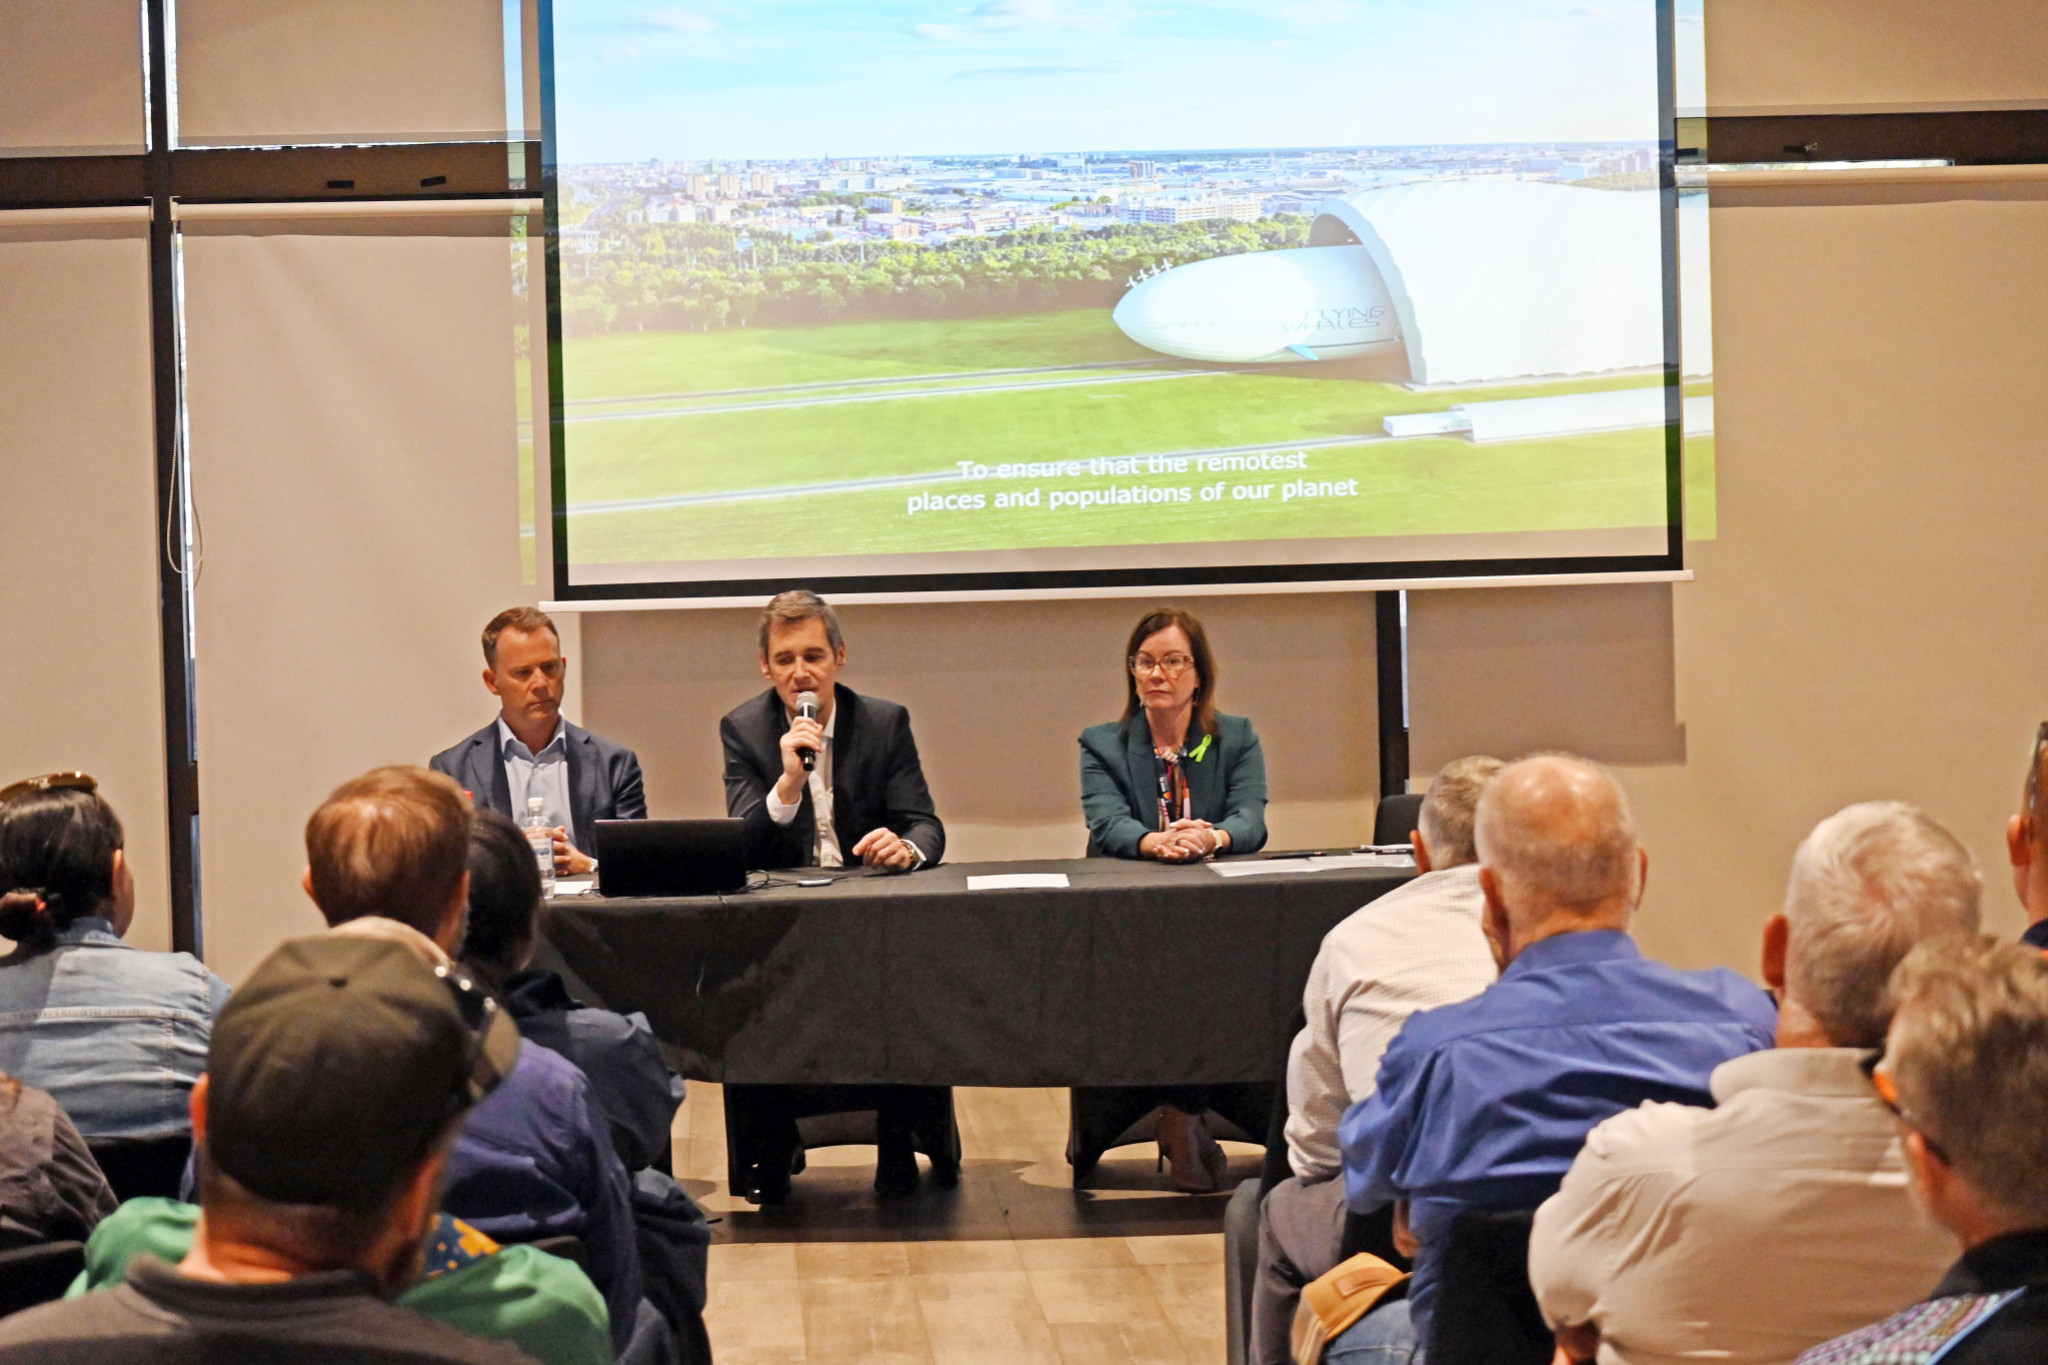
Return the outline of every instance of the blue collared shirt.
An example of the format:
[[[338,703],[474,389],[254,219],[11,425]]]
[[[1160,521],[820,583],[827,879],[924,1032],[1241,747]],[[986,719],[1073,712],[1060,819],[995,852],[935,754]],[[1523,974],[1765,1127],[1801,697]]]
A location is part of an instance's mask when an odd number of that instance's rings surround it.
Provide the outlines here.
[[[1777,1013],[1765,993],[1726,969],[1687,973],[1643,957],[1625,932],[1603,930],[1561,934],[1525,948],[1493,986],[1467,1001],[1412,1015],[1383,1058],[1376,1092],[1348,1110],[1339,1128],[1349,1207],[1362,1213],[1407,1198],[1411,1228],[1421,1245],[1410,1300],[1418,1339],[1426,1342],[1441,1249],[1454,1216],[1465,1209],[1532,1208],[1556,1191],[1591,1129],[1607,1118],[1651,1100],[1711,1106],[1710,1075],[1720,1063],[1773,1045]]]
[[[126,945],[103,916],[81,916],[58,933],[53,950],[11,957],[0,968],[0,1069],[51,1093],[88,1140],[168,1136],[189,1130],[189,1092],[205,1068],[212,1020],[229,996],[228,986],[189,954],[142,951]]]
[[[567,723],[559,717],[553,738],[536,755],[513,734],[501,715],[497,721],[500,755],[505,771],[514,822],[523,825],[528,817],[528,800],[539,796],[543,802],[542,812],[549,825],[562,828],[570,845],[581,848],[574,823],[569,774]]]

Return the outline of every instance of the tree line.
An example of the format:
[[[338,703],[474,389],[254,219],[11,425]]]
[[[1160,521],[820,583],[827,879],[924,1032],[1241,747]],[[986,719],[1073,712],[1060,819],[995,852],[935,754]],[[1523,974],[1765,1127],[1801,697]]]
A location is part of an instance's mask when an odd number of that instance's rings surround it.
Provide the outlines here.
[[[570,337],[633,329],[702,330],[745,325],[810,325],[853,320],[961,317],[1114,305],[1132,276],[1202,258],[1307,245],[1309,217],[1289,215],[1250,222],[1112,224],[1090,229],[1041,229],[954,240],[940,245],[872,240],[794,240],[786,234],[723,224],[641,224],[604,229],[593,252],[565,251],[562,264],[564,333]]]

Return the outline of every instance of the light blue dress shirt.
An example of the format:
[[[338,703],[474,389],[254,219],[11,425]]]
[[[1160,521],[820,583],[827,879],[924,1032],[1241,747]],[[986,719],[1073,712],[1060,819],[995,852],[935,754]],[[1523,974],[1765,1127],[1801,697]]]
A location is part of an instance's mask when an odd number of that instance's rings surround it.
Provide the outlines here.
[[[560,826],[571,846],[582,849],[574,823],[567,751],[567,726],[559,717],[555,734],[537,755],[513,734],[501,715],[496,722],[514,821],[523,827],[528,817],[528,800],[535,795],[543,799],[542,813],[550,826]]]
[[[106,918],[84,915],[59,932],[55,948],[28,956],[15,955],[0,967],[0,1070],[51,1093],[88,1140],[167,1136],[189,1130],[189,1092],[205,1068],[212,1020],[229,997],[229,987],[189,954],[140,951],[122,942]]]
[[[1720,1063],[1773,1045],[1777,1012],[1764,992],[1726,969],[1687,973],[1643,957],[1625,932],[1601,930],[1562,934],[1530,944],[1491,987],[1469,1000],[1412,1015],[1383,1058],[1376,1092],[1348,1110],[1339,1128],[1350,1209],[1364,1213],[1406,1197],[1411,1228],[1420,1243],[1410,1300],[1417,1341],[1427,1342],[1438,1264],[1452,1220],[1463,1209],[1532,1209],[1557,1189],[1593,1126],[1650,1100],[1711,1106],[1710,1075]]]

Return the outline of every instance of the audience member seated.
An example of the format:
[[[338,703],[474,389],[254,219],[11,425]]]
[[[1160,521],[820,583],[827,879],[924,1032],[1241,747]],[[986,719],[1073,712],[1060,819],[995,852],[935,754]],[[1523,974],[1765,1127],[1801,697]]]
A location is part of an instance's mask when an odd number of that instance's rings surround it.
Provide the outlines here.
[[[1300,1289],[1338,1264],[1346,1215],[1338,1124],[1348,1108],[1372,1093],[1382,1055],[1411,1013],[1468,999],[1492,983],[1498,973],[1482,927],[1484,905],[1472,841],[1475,807],[1486,784],[1503,766],[1497,759],[1470,756],[1446,766],[1430,785],[1412,839],[1419,876],[1354,912],[1325,936],[1303,994],[1307,1024],[1292,1045],[1287,1081],[1289,1106],[1286,1135],[1291,1176],[1270,1190],[1261,1205],[1258,1267],[1252,1306],[1252,1357],[1257,1365],[1289,1365],[1291,1328]]]
[[[559,973],[529,966],[539,938],[543,899],[534,853],[518,826],[494,812],[479,811],[470,832],[468,922],[460,956],[475,978],[505,1000],[524,1038],[561,1054],[582,1069],[608,1122],[617,1151],[629,1171],[668,1165],[673,1119],[686,1094],[684,1080],[667,1066],[645,1017],[589,1007],[573,998]]]
[[[1898,1006],[1882,1053],[1869,1054],[1873,1083],[1895,1117],[1916,1202],[1951,1234],[1963,1253],[1925,1300],[1876,1324],[1807,1351],[1798,1365],[1994,1365],[2048,1360],[2048,961],[2029,947],[1974,940],[1925,943],[1910,954],[1891,984]]]
[[[1784,910],[1764,925],[1762,975],[1780,996],[1775,1048],[1723,1063],[1712,1075],[1713,1109],[1651,1103],[1595,1127],[1562,1185],[1537,1213],[1529,1258],[1532,1285],[1568,1359],[1616,1365],[1682,1361],[1778,1362],[1918,1300],[1954,1255],[1947,1237],[1915,1213],[1894,1125],[1859,1065],[1868,1050],[1882,1045],[1893,1012],[1889,978],[1907,953],[1922,940],[1977,931],[1981,882],[1969,850],[1917,808],[1877,801],[1847,808],[1818,825],[1795,855]]]
[[[69,1118],[47,1093],[0,1072],[0,1251],[59,1241],[84,1241],[107,1215],[114,1211],[117,1201],[97,1163]]]
[[[561,713],[567,662],[552,620],[534,607],[518,607],[499,613],[483,630],[484,686],[501,704],[496,720],[430,760],[430,767],[451,777],[470,793],[476,807],[524,820],[534,797],[553,832],[556,869],[567,876],[591,874],[596,821],[647,817],[641,768],[633,750],[567,722]]]
[[[88,775],[65,772],[0,788],[0,934],[17,945],[0,963],[0,1069],[49,1093],[87,1141],[176,1137],[189,1131],[187,1096],[205,1065],[211,1022],[228,998],[228,987],[189,954],[137,951],[121,941],[135,913],[135,884],[125,854],[122,824]]]
[[[0,1320],[0,1361],[56,1365],[126,1359],[176,1363],[317,1358],[369,1363],[518,1362],[529,1358],[511,1346],[471,1336],[389,1302],[418,1278],[450,1141],[467,1108],[495,1085],[512,1055],[514,1029],[478,996],[475,1017],[499,1024],[479,1037],[449,985],[404,948],[387,943],[330,937],[289,942],[262,963],[218,1020],[206,1076],[193,1088],[191,1109],[204,1203],[191,1248],[175,1268],[144,1254],[119,1287]]]
[[[1462,1210],[1531,1210],[1554,1192],[1593,1126],[1648,1099],[1706,1105],[1710,1075],[1722,1062],[1770,1046],[1777,1020],[1768,997],[1731,971],[1682,972],[1642,957],[1628,934],[1648,868],[1624,794],[1604,771],[1579,759],[1544,755],[1514,763],[1494,778],[1479,800],[1474,827],[1486,932],[1502,976],[1470,1000],[1412,1015],[1383,1057],[1375,1092],[1349,1111],[1340,1126],[1349,1207],[1364,1213],[1394,1201],[1396,1239],[1414,1247],[1415,1274],[1409,1299],[1377,1309],[1331,1343],[1324,1360],[1336,1365],[1377,1352],[1397,1360],[1429,1335],[1440,1255],[1451,1223]]]
[[[2048,764],[2048,721],[2039,728],[2024,784],[2021,810],[2009,820],[2005,838],[2016,891],[2029,922],[2022,941],[2038,949],[2048,950],[2048,811],[2043,811],[2044,764]]]
[[[470,832],[470,903],[462,961],[473,977],[505,1001],[525,1040],[562,1054],[586,1075],[623,1164],[633,1173],[632,1204],[647,1295],[674,1328],[682,1361],[710,1360],[701,1316],[705,1301],[709,1229],[701,1210],[669,1173],[672,1121],[684,1097],[684,1081],[666,1066],[644,1014],[625,1016],[575,1001],[558,972],[530,968],[543,914],[542,888],[533,852],[520,829],[496,812],[479,811]]]
[[[573,1064],[545,1047],[522,1041],[516,1063],[494,1093],[471,1112],[452,1146],[442,1208],[501,1242],[530,1242],[562,1235],[583,1239],[590,1276],[606,1298],[615,1344],[622,1348],[632,1333],[641,1299],[641,1273],[629,1203],[629,1183],[587,1079]],[[468,860],[472,811],[452,779],[425,769],[387,766],[345,783],[308,819],[306,887],[330,925],[381,915],[407,924],[447,951],[460,943],[470,883]]]
[[[392,1301],[443,1324],[483,1338],[510,1343],[546,1365],[612,1365],[615,1358],[604,1300],[586,1274],[574,1262],[522,1244],[502,1245],[443,1211],[434,1216],[419,1277]],[[120,1285],[142,1255],[175,1265],[192,1252],[202,1211],[198,1205],[148,1196],[128,1201],[98,1225],[87,1244],[85,1275],[67,1297]]]
[[[437,1213],[420,1278],[396,1301],[429,1317],[475,1335],[510,1342],[548,1365],[605,1365],[615,1359],[605,1299],[577,1263],[522,1244],[502,1245],[444,1211]],[[145,1253],[175,1265],[191,1251],[201,1210],[196,1203],[144,1196],[128,1200],[97,1226],[86,1246],[85,1275],[68,1297],[121,1283],[135,1259]],[[328,930],[328,936],[401,945],[437,974],[465,982],[449,956],[418,931],[389,918],[364,917]],[[481,1005],[482,992],[463,986],[457,994]],[[188,1195],[197,1198],[197,1168],[188,1174]],[[501,1044],[509,1054],[514,1044],[508,1034]]]

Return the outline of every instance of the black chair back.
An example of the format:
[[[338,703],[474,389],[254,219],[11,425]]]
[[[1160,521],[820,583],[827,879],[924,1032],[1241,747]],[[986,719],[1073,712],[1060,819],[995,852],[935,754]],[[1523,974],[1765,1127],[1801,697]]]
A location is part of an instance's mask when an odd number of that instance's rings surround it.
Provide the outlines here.
[[[1346,1212],[1339,1256],[1340,1261],[1362,1253],[1372,1254],[1402,1270],[1412,1270],[1412,1262],[1396,1248],[1393,1237],[1393,1206],[1391,1202],[1369,1213]]]
[[[1275,1087],[1265,1135],[1265,1151],[1260,1180],[1260,1200],[1275,1186],[1293,1175],[1285,1134],[1285,1127],[1289,1115],[1286,1079],[1293,1041],[1307,1025],[1304,1007],[1297,1006],[1290,1018],[1282,1045],[1278,1075],[1284,1078]]]
[[[84,1244],[74,1241],[65,1241],[18,1248],[0,1252],[0,1317],[59,1299],[86,1264]]]
[[[1555,1353],[1554,1339],[1542,1317],[1529,1282],[1527,1260],[1534,1210],[1467,1211],[1454,1218],[1439,1264],[1435,1304],[1425,1355],[1430,1365],[1548,1365]]]
[[[1419,817],[1424,798],[1424,794],[1397,794],[1380,797],[1376,810],[1372,843],[1379,845],[1403,844],[1409,842],[1410,834],[1419,827]]]
[[[179,1198],[183,1176],[192,1152],[192,1139],[189,1133],[153,1138],[88,1140],[88,1146],[119,1201],[145,1196]]]

